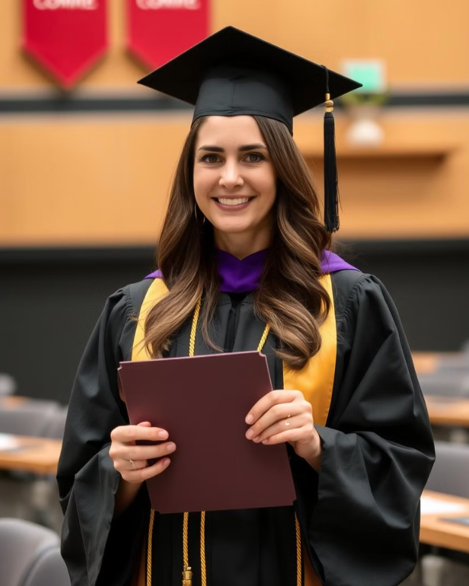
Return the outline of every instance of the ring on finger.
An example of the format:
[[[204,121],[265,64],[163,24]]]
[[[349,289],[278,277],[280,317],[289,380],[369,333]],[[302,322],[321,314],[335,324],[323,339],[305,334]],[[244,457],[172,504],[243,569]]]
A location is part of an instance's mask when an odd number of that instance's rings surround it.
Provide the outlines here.
[[[285,426],[289,426],[290,425],[290,421],[288,421],[289,418],[291,418],[291,414],[289,414],[287,415],[287,419],[285,422]]]

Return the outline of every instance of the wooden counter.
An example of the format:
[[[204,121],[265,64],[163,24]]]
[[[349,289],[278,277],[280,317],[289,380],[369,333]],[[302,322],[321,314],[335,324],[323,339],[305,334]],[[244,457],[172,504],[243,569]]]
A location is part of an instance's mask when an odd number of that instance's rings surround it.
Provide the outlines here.
[[[61,440],[24,436],[20,436],[5,434],[0,434],[0,469],[7,470],[21,470],[41,474],[56,474],[62,444]]]
[[[415,368],[418,374],[430,374],[436,372],[441,363],[445,361],[451,361],[458,362],[464,360],[464,354],[460,352],[412,352],[412,356]],[[467,360],[468,366],[468,372],[469,370],[469,359]]]
[[[432,491],[424,491],[422,499],[422,509],[420,533],[420,541],[431,545],[438,546],[469,553],[469,526],[454,523],[442,520],[446,518],[469,517],[469,499],[462,498]],[[446,506],[454,510],[445,510]],[[440,504],[442,508],[438,510]]]
[[[426,395],[425,399],[431,423],[435,425],[441,425],[469,427],[469,398],[462,398],[438,396],[434,396]]]

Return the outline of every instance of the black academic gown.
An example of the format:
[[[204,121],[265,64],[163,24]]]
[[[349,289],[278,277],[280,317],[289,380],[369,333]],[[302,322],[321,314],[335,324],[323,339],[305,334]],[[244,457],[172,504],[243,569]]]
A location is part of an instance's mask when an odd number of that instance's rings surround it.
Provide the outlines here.
[[[338,340],[336,369],[331,406],[326,426],[316,426],[323,444],[322,465],[319,475],[288,446],[297,497],[295,505],[307,553],[321,581],[328,586],[397,586],[412,571],[417,557],[419,526],[419,499],[435,457],[427,413],[398,314],[388,293],[376,277],[347,270],[332,274]],[[114,427],[128,423],[126,408],[119,397],[116,372],[119,361],[131,359],[136,317],[151,281],[147,280],[121,289],[110,297],[84,353],[73,388],[58,475],[60,497],[65,516],[62,538],[62,553],[70,571],[73,586],[128,586],[148,527],[149,501],[145,486],[127,512],[113,520],[114,497],[120,478],[109,457],[110,433]],[[296,582],[294,507],[279,508],[207,513],[206,532],[208,586],[293,586]],[[221,293],[216,312],[213,339],[227,351],[256,350],[265,326],[253,314],[252,294],[242,298]],[[180,586],[182,565],[182,515],[156,515],[153,549],[153,585]],[[191,513],[189,527],[190,562],[194,570],[194,586],[199,586],[199,515]],[[270,335],[264,348],[275,389],[283,387],[282,363],[272,353],[277,341]],[[188,356],[190,322],[182,327],[170,349],[169,356]],[[196,341],[196,354],[210,354],[199,332]]]

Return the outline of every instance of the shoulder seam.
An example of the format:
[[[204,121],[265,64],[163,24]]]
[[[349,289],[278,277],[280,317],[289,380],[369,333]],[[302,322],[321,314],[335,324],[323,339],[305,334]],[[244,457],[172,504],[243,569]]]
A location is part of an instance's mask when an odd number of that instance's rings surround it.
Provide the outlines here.
[[[132,293],[132,289],[133,285],[129,284],[123,288],[123,292],[126,300],[127,314],[127,319],[132,320],[136,319],[140,312],[140,306],[136,307]],[[153,281],[153,279],[147,279],[146,281],[148,285],[147,289]],[[145,294],[144,294],[141,300],[142,304],[145,297]],[[141,285],[141,282],[137,283]]]
[[[358,288],[370,275],[362,273],[356,281],[353,286],[346,301],[343,313],[342,315],[343,319],[349,318],[350,316],[352,297],[353,299],[356,295]]]
[[[126,303],[126,316],[127,320],[131,320],[134,316],[132,299],[130,291],[130,285],[128,285],[124,287],[123,291]]]
[[[335,302],[336,319],[339,321],[343,318],[346,308],[350,301],[350,298],[357,283],[364,274],[360,271],[345,270],[335,273],[331,273]],[[343,273],[353,273],[353,280],[351,281],[347,278],[346,282],[338,275],[343,275]]]

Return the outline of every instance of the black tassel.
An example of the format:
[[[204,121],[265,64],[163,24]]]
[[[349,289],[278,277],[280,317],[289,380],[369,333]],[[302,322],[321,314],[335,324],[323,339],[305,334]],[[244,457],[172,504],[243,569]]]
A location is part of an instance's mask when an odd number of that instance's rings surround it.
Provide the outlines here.
[[[328,83],[328,71],[325,67],[326,75],[326,97],[325,106],[326,110],[324,120],[324,214],[324,218],[326,229],[329,233],[333,233],[339,229],[339,205],[338,182],[335,143],[335,126],[333,114],[333,103],[330,97]]]
[[[338,182],[336,158],[335,143],[335,129],[334,118],[332,112],[326,112],[324,120],[324,187],[325,191],[324,210],[324,218],[327,231],[333,233],[339,229],[339,211]]]

